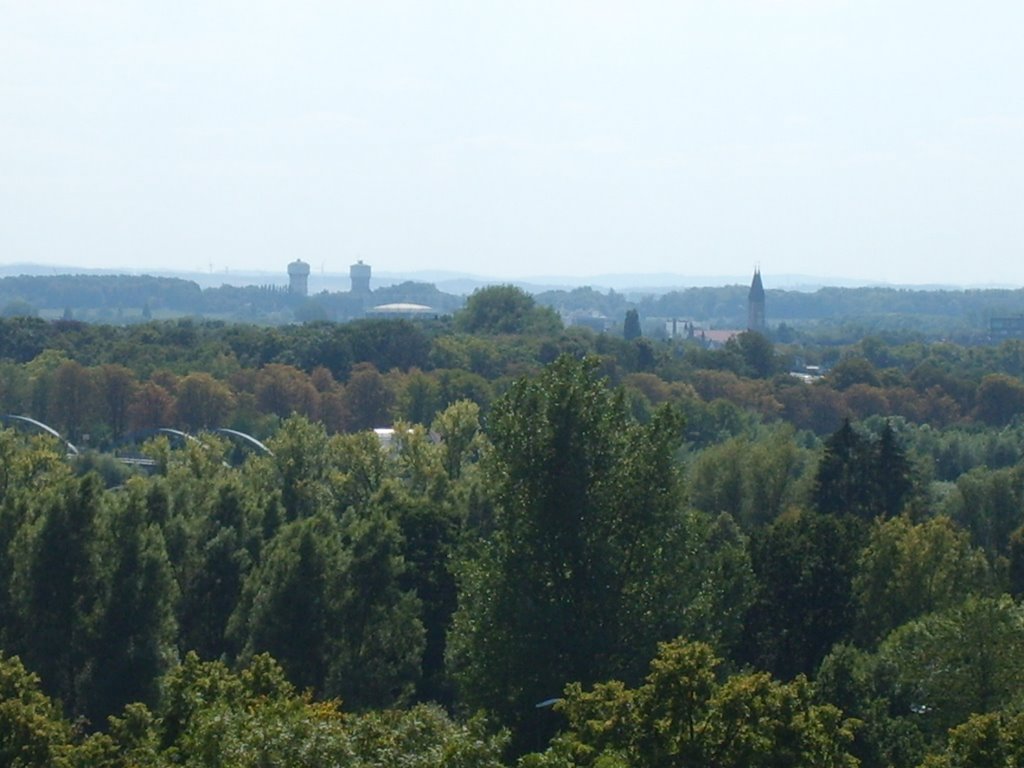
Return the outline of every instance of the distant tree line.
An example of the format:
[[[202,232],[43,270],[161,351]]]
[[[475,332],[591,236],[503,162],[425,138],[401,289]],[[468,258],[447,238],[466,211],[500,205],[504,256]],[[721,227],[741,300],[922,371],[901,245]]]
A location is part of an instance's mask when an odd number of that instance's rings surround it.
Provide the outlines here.
[[[274,325],[293,322],[344,321],[363,317],[369,306],[397,303],[414,303],[432,307],[438,315],[450,315],[461,309],[467,298],[444,293],[431,284],[407,282],[375,289],[370,299],[345,292],[324,292],[307,297],[290,294],[285,285],[200,287],[192,281],[174,278],[121,275],[49,275],[0,278],[0,314],[7,316],[32,316],[46,310],[48,317],[126,323],[186,315]],[[810,330],[820,340],[830,335],[834,343],[852,343],[865,334],[897,334],[904,338],[945,338],[980,344],[989,340],[989,319],[1024,315],[1024,289],[929,290],[888,287],[837,288],[825,287],[812,291],[769,289],[767,293],[768,325],[776,340],[787,341],[799,330]],[[535,302],[567,316],[575,312],[595,312],[617,326],[631,309],[644,318],[690,320],[714,328],[745,328],[747,315],[747,285],[697,287],[661,292],[602,292],[589,287],[537,292]]]

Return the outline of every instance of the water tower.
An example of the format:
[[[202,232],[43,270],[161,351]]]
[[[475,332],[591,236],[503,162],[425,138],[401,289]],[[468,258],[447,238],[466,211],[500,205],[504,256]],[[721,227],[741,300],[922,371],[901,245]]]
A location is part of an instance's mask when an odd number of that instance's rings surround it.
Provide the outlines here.
[[[294,294],[304,296],[308,296],[308,277],[310,273],[310,265],[299,259],[289,264],[287,268],[289,279],[289,291]]]
[[[352,294],[365,295],[369,294],[371,291],[370,287],[371,269],[370,265],[364,264],[362,260],[358,260],[356,264],[351,265],[350,269],[351,289]]]

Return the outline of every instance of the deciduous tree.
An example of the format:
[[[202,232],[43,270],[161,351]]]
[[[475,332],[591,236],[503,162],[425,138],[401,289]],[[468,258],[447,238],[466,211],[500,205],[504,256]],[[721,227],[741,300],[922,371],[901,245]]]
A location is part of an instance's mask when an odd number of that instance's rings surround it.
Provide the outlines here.
[[[721,677],[720,662],[708,645],[679,640],[662,644],[643,684],[632,689],[619,682],[602,683],[587,692],[578,684],[569,685],[558,707],[568,717],[569,727],[543,755],[529,756],[522,762],[525,768],[648,766],[654,768],[685,766],[715,766],[719,768],[750,768],[784,766],[815,768],[854,768],[858,763],[848,752],[855,726],[833,705],[815,703],[806,679],[782,684],[761,671]]]
[[[622,394],[610,391],[594,374],[594,362],[561,357],[534,380],[520,379],[493,411],[490,433],[494,448],[487,479],[498,501],[494,533],[460,568],[460,602],[448,651],[466,705],[491,707],[510,723],[519,725],[536,702],[548,699],[568,680],[594,681],[615,675],[638,676],[637,659],[683,619],[665,605],[675,605],[681,588],[673,576],[684,526],[672,453],[680,438],[680,423],[672,411],[661,411],[647,426],[630,423]]]

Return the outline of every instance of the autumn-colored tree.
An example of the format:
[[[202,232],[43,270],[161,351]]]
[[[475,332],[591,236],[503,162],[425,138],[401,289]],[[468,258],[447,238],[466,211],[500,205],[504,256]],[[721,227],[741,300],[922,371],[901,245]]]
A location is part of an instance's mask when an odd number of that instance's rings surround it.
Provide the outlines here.
[[[117,364],[104,364],[96,370],[97,399],[101,405],[102,418],[114,438],[120,437],[128,427],[130,411],[138,385],[135,374],[125,366]]]
[[[145,430],[168,426],[172,423],[175,406],[174,397],[166,388],[153,381],[148,381],[139,387],[133,396],[128,411],[128,421],[133,430]]]
[[[72,442],[78,441],[95,419],[96,388],[90,371],[75,361],[68,361],[63,363],[54,371],[49,391],[50,401],[48,412],[53,423]]]
[[[1006,425],[1015,415],[1024,412],[1024,384],[1017,378],[1000,373],[993,373],[985,376],[978,387],[976,396],[975,417],[992,426]]]
[[[345,386],[342,398],[347,415],[348,430],[357,431],[390,426],[393,420],[390,414],[394,401],[394,394],[385,382],[384,378],[371,363],[363,363],[355,366]]]
[[[175,410],[177,422],[187,430],[195,431],[224,425],[234,405],[235,398],[228,385],[205,372],[196,372],[184,377],[178,384]]]
[[[282,418],[297,414],[316,419],[319,411],[319,393],[306,374],[292,366],[277,364],[269,364],[258,371],[255,383],[256,404],[262,412],[272,413]]]

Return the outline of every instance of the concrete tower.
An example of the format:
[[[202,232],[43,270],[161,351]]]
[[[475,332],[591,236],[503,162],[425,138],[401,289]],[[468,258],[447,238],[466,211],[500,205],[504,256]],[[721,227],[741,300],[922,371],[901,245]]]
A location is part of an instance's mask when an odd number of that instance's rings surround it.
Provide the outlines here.
[[[748,330],[764,334],[766,330],[765,299],[765,294],[759,268],[755,269],[748,295]]]
[[[310,268],[308,264],[299,259],[289,264],[287,268],[289,279],[289,291],[294,294],[304,296],[308,296],[308,277],[310,273]]]
[[[350,266],[351,293],[365,296],[371,293],[370,285],[371,269],[370,265],[364,264],[362,260],[358,260],[358,262]]]

